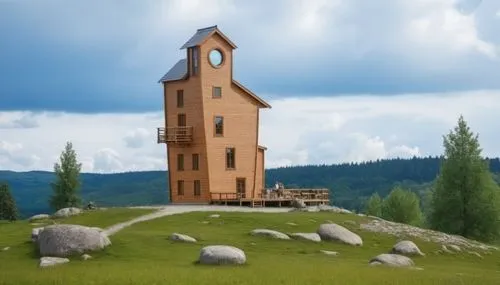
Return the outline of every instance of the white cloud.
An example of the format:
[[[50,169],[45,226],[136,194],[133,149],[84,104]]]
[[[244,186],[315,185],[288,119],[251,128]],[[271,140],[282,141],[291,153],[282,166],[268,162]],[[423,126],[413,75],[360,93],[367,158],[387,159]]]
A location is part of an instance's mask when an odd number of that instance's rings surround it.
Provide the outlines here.
[[[133,131],[128,132],[126,136],[124,137],[124,141],[127,147],[132,148],[140,148],[142,147],[149,142],[153,141],[154,137],[153,137],[151,132],[150,132],[146,129],[142,128],[138,128]]]
[[[0,114],[0,129],[13,128],[17,128],[21,129],[26,128],[34,128],[38,127],[38,123],[35,118],[34,118],[32,113],[28,112],[16,112],[11,114],[12,115],[8,118]]]
[[[478,91],[453,94],[427,94],[384,96],[347,96],[337,97],[291,98],[271,101],[272,109],[262,111],[261,120],[260,144],[267,146],[266,163],[267,167],[294,165],[333,163],[372,160],[385,158],[436,155],[442,154],[442,135],[448,133],[462,113],[474,132],[479,133],[480,142],[486,156],[500,156],[498,147],[500,123],[497,115],[500,111],[500,91]],[[66,141],[72,141],[85,172],[107,172],[166,169],[166,146],[156,143],[156,127],[163,125],[163,115],[159,112],[140,114],[94,114],[38,113],[30,115],[39,123],[39,127],[26,129],[2,129],[0,143],[0,168],[15,170],[52,170],[53,164],[57,161]],[[123,140],[125,133],[131,138],[140,138],[134,148],[127,147]],[[9,120],[20,117],[18,112],[2,112],[0,117]]]

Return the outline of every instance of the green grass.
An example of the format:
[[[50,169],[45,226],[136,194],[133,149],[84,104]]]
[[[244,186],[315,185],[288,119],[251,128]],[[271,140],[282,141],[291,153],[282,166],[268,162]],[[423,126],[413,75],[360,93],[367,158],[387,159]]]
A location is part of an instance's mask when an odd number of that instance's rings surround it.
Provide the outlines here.
[[[321,222],[328,220],[341,223],[345,220],[361,221],[365,219],[357,216],[328,213],[287,213],[275,214],[253,213],[221,213],[220,219],[207,219],[208,213],[199,212],[171,216],[136,224],[111,237],[113,245],[101,252],[92,254],[94,259],[82,262],[76,258],[67,264],[52,268],[38,269],[38,259],[33,253],[33,244],[23,242],[29,237],[29,224],[18,223],[0,226],[0,245],[12,246],[11,250],[0,253],[0,284],[174,284],[178,285],[189,284],[282,284],[313,285],[330,284],[470,284],[500,284],[500,252],[496,252],[481,259],[466,253],[451,255],[436,255],[431,252],[439,249],[439,245],[414,240],[428,256],[415,258],[416,266],[424,268],[422,271],[368,266],[368,260],[376,255],[389,251],[397,239],[391,236],[360,231],[358,226],[348,224],[344,225],[362,236],[365,244],[361,247],[352,247],[332,242],[282,241],[250,236],[249,231],[256,228],[268,228],[286,232],[315,232]],[[195,264],[202,245],[226,244],[241,248],[246,252],[248,263],[243,266],[207,266]],[[112,211],[87,214],[80,217],[72,218],[71,222],[88,223],[94,226],[100,226],[109,221]],[[196,245],[170,242],[168,236],[173,232],[188,234],[200,240]],[[340,255],[335,257],[321,254],[319,249],[339,251]],[[17,241],[5,233],[22,232],[22,239]],[[298,226],[289,226],[286,222],[295,222]],[[119,212],[113,212],[116,218]],[[201,221],[210,221],[206,225]],[[123,215],[130,210],[119,213]]]

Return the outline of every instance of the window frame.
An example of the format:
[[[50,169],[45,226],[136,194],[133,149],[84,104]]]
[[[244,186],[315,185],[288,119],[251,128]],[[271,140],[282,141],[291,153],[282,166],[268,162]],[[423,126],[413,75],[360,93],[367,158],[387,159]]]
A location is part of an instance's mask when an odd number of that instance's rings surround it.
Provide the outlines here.
[[[218,86],[212,86],[212,98],[217,99],[221,99],[222,97],[222,87]],[[215,96],[216,92],[214,91],[218,89],[219,91],[220,89],[219,96]]]
[[[194,180],[193,183],[193,196],[197,197],[201,196],[201,181],[199,180]]]
[[[177,195],[180,196],[184,196],[185,192],[184,185],[185,187],[184,182],[184,180],[177,180]]]
[[[179,89],[178,91],[177,89],[177,108],[183,108],[184,106],[184,91],[183,89]]]
[[[192,170],[194,171],[198,171],[199,169],[200,157],[199,153],[193,153],[192,156]]]
[[[185,169],[185,163],[184,154],[177,154],[177,171],[184,171]]]
[[[236,148],[234,147],[226,147],[225,150],[225,162],[226,170],[235,170],[236,168]],[[228,159],[229,150],[232,150],[233,155],[232,156],[232,166],[230,162],[229,164],[230,161]]]
[[[224,137],[224,116],[216,115],[215,115],[213,120],[214,132],[214,137]],[[217,133],[217,127],[216,120],[219,118],[221,118],[222,124],[222,133],[220,134]]]

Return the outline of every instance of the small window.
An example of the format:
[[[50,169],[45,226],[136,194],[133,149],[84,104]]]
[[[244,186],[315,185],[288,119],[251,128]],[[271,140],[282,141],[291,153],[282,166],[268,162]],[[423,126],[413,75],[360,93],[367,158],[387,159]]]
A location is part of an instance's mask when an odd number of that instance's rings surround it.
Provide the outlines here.
[[[177,170],[179,171],[183,171],[184,169],[184,155],[182,154],[178,154],[177,157]]]
[[[180,108],[184,107],[184,101],[183,90],[177,90],[177,107]]]
[[[222,94],[222,92],[221,87],[213,87],[213,98],[221,98]]]
[[[192,154],[192,170],[199,170],[199,154]]]
[[[192,75],[196,75],[198,72],[198,47],[193,47],[191,53]]]
[[[177,183],[177,192],[178,196],[183,196],[184,194],[184,181],[182,180],[178,180]]]
[[[229,169],[235,169],[235,148],[226,148],[226,168]]]
[[[223,123],[223,117],[221,116],[216,116],[214,119],[215,136],[223,136],[223,128],[224,130]]]
[[[194,180],[194,186],[193,184],[194,190],[194,196],[200,196],[201,194],[201,184],[200,180]]]
[[[186,126],[186,114],[180,113],[182,114],[178,114],[178,126],[181,127]]]

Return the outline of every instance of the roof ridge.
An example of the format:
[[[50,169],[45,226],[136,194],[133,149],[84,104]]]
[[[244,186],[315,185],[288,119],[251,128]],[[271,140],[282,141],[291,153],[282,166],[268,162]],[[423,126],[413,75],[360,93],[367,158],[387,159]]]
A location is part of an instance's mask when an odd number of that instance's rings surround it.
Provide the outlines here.
[[[208,30],[212,29],[217,28],[217,25],[212,25],[214,26],[211,26],[199,29],[196,31],[201,31]]]

